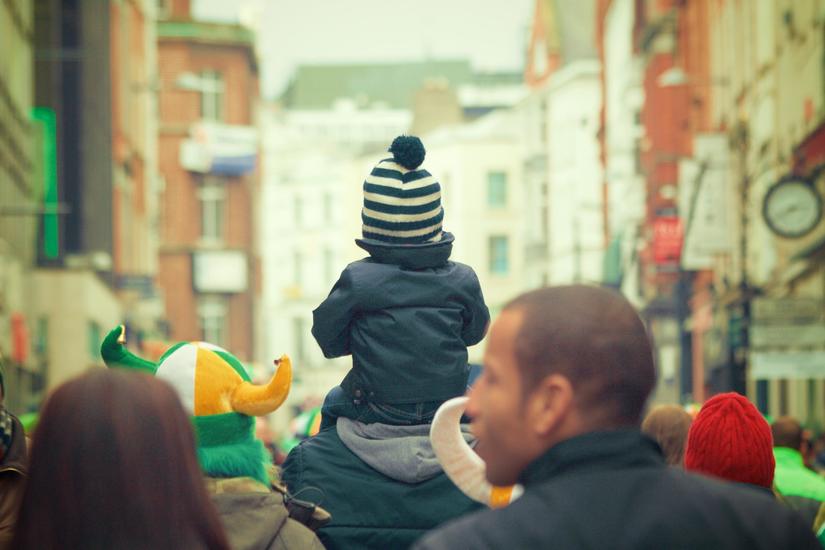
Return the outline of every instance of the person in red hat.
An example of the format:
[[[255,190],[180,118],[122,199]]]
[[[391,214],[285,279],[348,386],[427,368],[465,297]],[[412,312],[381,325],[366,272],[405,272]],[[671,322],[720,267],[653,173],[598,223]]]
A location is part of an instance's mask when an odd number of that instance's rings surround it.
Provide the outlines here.
[[[732,392],[717,395],[706,402],[694,420],[689,431],[684,463],[685,469],[752,486],[771,491],[773,482],[775,467],[771,429],[756,407],[744,396]]]

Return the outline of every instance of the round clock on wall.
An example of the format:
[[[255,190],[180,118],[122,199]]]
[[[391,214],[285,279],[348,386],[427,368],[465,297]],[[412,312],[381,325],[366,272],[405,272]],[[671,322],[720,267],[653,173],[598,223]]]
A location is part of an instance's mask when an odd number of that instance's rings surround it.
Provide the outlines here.
[[[763,204],[763,216],[769,228],[779,236],[787,238],[799,238],[813,230],[822,218],[822,199],[813,182],[801,177],[790,176],[780,180],[769,189],[765,196]]]

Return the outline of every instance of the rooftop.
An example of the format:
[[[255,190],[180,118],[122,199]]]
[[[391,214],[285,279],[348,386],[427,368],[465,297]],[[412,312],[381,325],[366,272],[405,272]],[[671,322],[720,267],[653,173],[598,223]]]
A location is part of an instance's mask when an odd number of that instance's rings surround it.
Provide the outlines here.
[[[196,21],[192,20],[165,20],[157,22],[157,35],[159,39],[167,38],[172,39],[188,39],[203,43],[223,45],[232,45],[254,47],[254,34],[248,29],[239,25]]]
[[[481,87],[505,86],[520,81],[520,74],[510,73],[475,73],[468,60],[437,61],[363,64],[332,64],[299,66],[281,98],[285,108],[300,110],[327,109],[343,98],[350,98],[360,108],[379,105],[397,109],[411,109],[414,93],[429,80],[445,80],[454,90],[466,85],[475,85]]]

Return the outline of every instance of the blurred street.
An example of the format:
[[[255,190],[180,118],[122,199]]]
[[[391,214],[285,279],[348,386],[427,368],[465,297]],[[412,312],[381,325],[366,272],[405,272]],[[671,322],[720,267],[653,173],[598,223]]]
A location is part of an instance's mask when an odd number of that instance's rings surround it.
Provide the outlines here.
[[[793,415],[815,439],[825,426],[825,0],[606,0],[422,1],[411,7],[375,0],[339,3],[250,0],[11,0],[0,3],[0,351],[5,368],[5,407],[17,416],[35,419],[48,391],[93,366],[102,366],[100,343],[112,328],[125,324],[127,347],[154,362],[176,341],[206,341],[231,351],[259,382],[269,380],[282,354],[292,357],[295,377],[286,406],[258,421],[258,433],[279,460],[299,441],[318,430],[320,402],[353,365],[350,357],[326,359],[312,337],[313,313],[348,264],[366,255],[353,241],[361,236],[363,180],[397,135],[414,134],[426,145],[426,168],[440,181],[445,230],[456,234],[452,259],[474,268],[493,319],[509,300],[528,289],[581,282],[619,290],[639,310],[653,341],[658,378],[651,403],[675,403],[692,411],[718,392],[745,394],[767,418]],[[469,349],[470,364],[482,364],[486,340]],[[393,28],[375,29],[376,21],[403,21]]]

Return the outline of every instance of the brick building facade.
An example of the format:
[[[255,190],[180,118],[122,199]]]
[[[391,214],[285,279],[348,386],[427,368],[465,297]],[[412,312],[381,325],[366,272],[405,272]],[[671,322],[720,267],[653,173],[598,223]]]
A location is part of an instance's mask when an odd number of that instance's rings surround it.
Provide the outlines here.
[[[259,292],[254,210],[258,190],[256,133],[253,128],[258,90],[258,77],[252,35],[240,26],[198,22],[190,18],[188,1],[171,2],[166,19],[158,22],[158,40],[160,93],[159,164],[164,183],[161,201],[159,283],[163,291],[170,340],[206,340],[228,348],[246,362],[254,357],[255,299]]]

